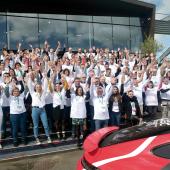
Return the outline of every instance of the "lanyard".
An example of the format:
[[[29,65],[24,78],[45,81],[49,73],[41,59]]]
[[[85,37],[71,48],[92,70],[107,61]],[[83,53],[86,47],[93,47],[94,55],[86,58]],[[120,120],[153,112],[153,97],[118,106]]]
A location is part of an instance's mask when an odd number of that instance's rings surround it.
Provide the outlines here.
[[[57,94],[62,101],[62,97],[61,93],[57,92]]]
[[[99,101],[99,103],[103,104],[103,97],[98,97]]]
[[[19,104],[19,97],[15,97],[15,101],[17,101],[18,106]]]

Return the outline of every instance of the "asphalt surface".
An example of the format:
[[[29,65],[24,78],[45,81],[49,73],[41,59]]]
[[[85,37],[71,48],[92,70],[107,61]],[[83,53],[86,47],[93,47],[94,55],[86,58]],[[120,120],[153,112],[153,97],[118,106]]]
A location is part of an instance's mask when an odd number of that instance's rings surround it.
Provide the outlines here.
[[[48,155],[40,156],[25,158],[21,158],[17,160],[11,160],[0,162],[0,170],[76,170],[76,166],[77,162],[81,156],[83,152],[83,150],[77,149],[75,150],[62,152]]]

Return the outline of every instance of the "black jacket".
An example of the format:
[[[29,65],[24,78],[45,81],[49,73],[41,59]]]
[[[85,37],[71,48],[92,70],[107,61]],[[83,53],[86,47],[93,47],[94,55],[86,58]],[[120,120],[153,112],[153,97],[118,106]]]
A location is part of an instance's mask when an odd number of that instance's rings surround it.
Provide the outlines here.
[[[114,94],[112,94],[109,99],[109,107],[108,108],[110,114],[112,112],[113,102],[114,102],[113,98]],[[118,101],[119,112],[122,113],[123,109],[122,111],[123,108],[122,101]]]
[[[124,115],[126,114],[127,115],[127,119],[131,119],[132,115],[132,111],[131,102],[134,102],[135,104],[136,111],[136,115],[139,119],[140,118],[142,117],[138,101],[136,96],[134,96],[131,98],[125,94],[124,94],[122,98],[123,107],[122,111],[123,109],[122,114]]]

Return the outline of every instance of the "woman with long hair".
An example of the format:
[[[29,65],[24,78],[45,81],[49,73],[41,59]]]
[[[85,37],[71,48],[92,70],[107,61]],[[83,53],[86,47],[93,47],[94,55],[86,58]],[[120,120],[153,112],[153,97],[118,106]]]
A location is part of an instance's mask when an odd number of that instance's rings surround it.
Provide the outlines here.
[[[114,125],[118,126],[120,125],[120,121],[122,110],[122,98],[119,92],[119,90],[117,86],[114,86],[113,88],[113,92],[109,99],[109,112],[110,118],[109,123],[110,125]]]
[[[47,138],[47,142],[50,143],[51,143],[51,140],[49,132],[49,128],[48,124],[47,115],[45,109],[45,97],[46,97],[48,92],[47,91],[48,83],[47,76],[44,76],[43,81],[43,87],[39,82],[37,83],[33,81],[32,81],[31,77],[32,77],[30,73],[28,81],[28,86],[32,99],[32,115],[33,123],[34,129],[33,127],[34,133],[34,135],[36,142],[37,145],[41,144],[41,143],[38,137],[39,133],[38,131],[39,125],[39,119],[41,119],[45,132]]]

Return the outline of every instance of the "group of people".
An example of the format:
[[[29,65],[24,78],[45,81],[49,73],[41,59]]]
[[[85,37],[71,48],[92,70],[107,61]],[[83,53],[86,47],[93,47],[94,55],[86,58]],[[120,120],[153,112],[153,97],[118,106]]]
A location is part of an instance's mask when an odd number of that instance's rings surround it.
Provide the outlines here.
[[[89,133],[104,127],[111,126],[120,126],[125,122],[131,126],[141,123],[147,114],[148,119],[154,119],[158,111],[158,107],[162,109],[162,117],[170,117],[170,63],[166,57],[160,65],[153,53],[143,56],[137,53],[132,53],[127,49],[118,49],[117,51],[106,49],[101,49],[93,47],[88,50],[79,48],[76,52],[73,52],[71,47],[64,49],[61,53],[61,45],[59,41],[55,50],[51,48],[46,40],[42,49],[38,48],[22,49],[22,45],[20,42],[16,52],[3,49],[0,58],[0,97],[1,101],[0,108],[0,137],[5,138],[7,134],[6,131],[7,123],[10,122],[10,126],[14,147],[18,146],[18,132],[21,132],[21,140],[23,144],[27,144],[27,138],[28,126],[32,125],[36,144],[41,144],[39,137],[39,123],[40,119],[46,135],[48,144],[52,142],[50,133],[54,131],[58,139],[67,139],[67,131],[72,131],[72,138],[83,138],[85,130]]]

